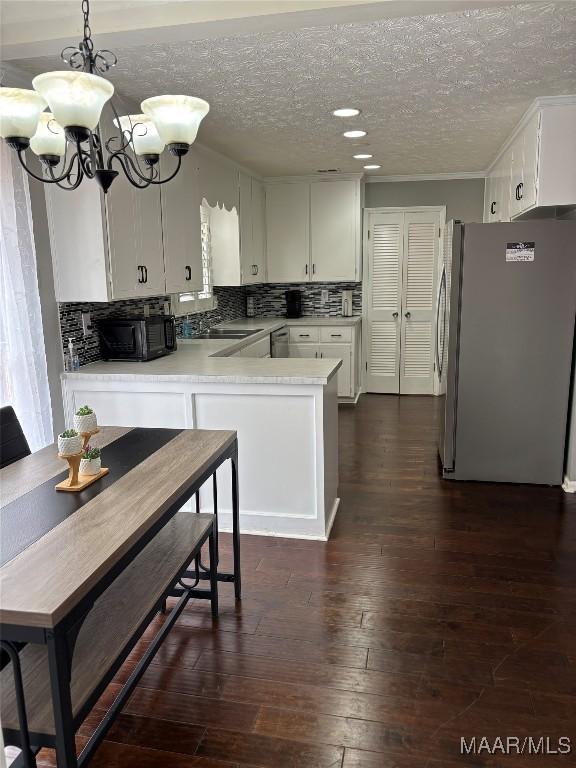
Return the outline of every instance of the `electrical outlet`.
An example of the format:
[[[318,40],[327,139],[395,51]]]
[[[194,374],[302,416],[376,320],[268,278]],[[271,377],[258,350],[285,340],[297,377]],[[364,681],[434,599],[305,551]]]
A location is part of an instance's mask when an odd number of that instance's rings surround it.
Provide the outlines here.
[[[322,304],[327,304],[329,300],[329,292],[326,288],[321,291],[321,300]]]
[[[164,303],[164,314],[166,315],[170,315],[171,313],[171,308],[170,303],[171,302],[167,301],[165,302]]]
[[[150,315],[150,306],[146,304],[145,306],[144,304],[144,317],[149,317]]]
[[[93,329],[90,312],[81,312],[83,334],[84,338],[93,335]]]

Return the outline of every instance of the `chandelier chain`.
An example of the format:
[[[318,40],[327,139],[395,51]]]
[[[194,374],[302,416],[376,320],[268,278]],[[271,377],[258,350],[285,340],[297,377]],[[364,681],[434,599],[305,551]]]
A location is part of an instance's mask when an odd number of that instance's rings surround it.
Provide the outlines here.
[[[91,35],[91,29],[89,21],[90,5],[89,0],[82,0],[82,8],[84,23],[84,37],[83,41],[86,48],[91,55],[94,47]]]

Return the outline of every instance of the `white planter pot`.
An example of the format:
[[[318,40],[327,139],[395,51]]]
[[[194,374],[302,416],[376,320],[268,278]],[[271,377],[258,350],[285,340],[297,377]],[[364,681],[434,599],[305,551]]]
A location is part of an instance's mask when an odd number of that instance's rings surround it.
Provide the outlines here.
[[[82,439],[80,435],[72,437],[66,437],[58,436],[58,450],[61,455],[67,456],[77,454],[82,451]]]
[[[99,473],[101,469],[101,457],[91,460],[82,458],[80,462],[79,474],[84,475],[95,475]]]
[[[93,432],[97,429],[97,422],[96,413],[80,416],[76,415],[74,417],[74,429],[80,433],[84,433]]]

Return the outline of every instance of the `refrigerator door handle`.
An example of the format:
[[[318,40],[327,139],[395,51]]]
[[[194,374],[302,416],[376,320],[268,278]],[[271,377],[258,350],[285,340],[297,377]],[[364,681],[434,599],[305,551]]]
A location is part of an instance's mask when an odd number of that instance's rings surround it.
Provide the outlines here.
[[[441,380],[444,360],[444,345],[445,333],[443,334],[442,343],[442,356],[440,359],[440,328],[439,324],[440,314],[440,309],[442,297],[446,290],[446,270],[444,265],[442,272],[438,293],[437,301],[436,322],[436,345],[435,352],[436,362],[439,380]],[[445,301],[443,324],[445,323],[446,299]]]

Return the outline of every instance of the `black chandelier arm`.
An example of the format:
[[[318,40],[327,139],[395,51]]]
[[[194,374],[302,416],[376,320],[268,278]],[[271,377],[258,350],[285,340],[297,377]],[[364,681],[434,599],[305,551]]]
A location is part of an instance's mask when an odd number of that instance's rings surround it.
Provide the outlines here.
[[[48,178],[38,175],[27,166],[25,160],[25,150],[19,149],[17,152],[18,158],[21,165],[28,174],[38,181],[45,183],[58,183],[66,179],[70,174],[76,155],[74,155],[71,159],[67,169],[58,177],[54,177],[54,173],[52,168],[50,168],[50,174],[52,178]]]
[[[90,153],[82,149],[81,145],[78,140],[76,144],[77,148],[77,154],[81,171],[85,174],[87,178],[92,179],[95,177],[94,171],[92,165],[92,157]]]
[[[72,158],[66,175],[66,179],[69,183],[68,185],[62,184],[60,180],[54,178],[54,172],[52,167],[47,168],[52,179],[52,181],[56,183],[59,188],[68,191],[72,191],[78,188],[84,177],[84,175],[79,158],[77,153]],[[77,165],[76,174],[76,180],[73,182],[69,181],[72,175],[74,161]]]
[[[125,161],[134,173],[142,180],[146,182],[146,187],[150,184],[161,185],[173,179],[180,170],[182,162],[182,157],[178,155],[176,169],[167,177],[159,180],[154,177],[154,168],[150,166],[151,172],[149,177],[144,176],[139,170],[131,157],[122,151],[118,151],[111,154],[108,160],[108,169],[112,171],[112,161],[116,158],[120,162],[127,176],[135,186],[140,186],[132,181],[131,175],[128,171]]]
[[[151,173],[150,177],[142,176],[129,156],[124,151],[117,151],[109,156],[107,166],[107,170],[114,170],[112,167],[112,161],[117,160],[121,167],[128,181],[135,187],[139,189],[145,189],[152,183],[157,183],[152,180],[153,169],[151,168]],[[137,175],[135,176],[145,182],[141,184],[133,177],[132,170]]]

